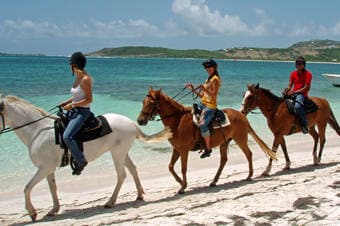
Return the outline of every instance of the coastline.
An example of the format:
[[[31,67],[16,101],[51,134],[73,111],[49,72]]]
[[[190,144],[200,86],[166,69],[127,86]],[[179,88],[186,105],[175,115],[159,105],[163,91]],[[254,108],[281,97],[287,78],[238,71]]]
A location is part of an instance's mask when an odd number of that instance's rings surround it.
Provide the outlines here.
[[[281,171],[285,163],[281,150],[278,155],[278,161],[274,162],[271,177],[260,177],[267,164],[267,159],[257,145],[251,145],[254,163],[254,176],[252,181],[244,181],[248,173],[248,167],[245,157],[238,147],[231,145],[229,152],[229,160],[216,187],[212,189],[208,187],[217,169],[219,160],[219,152],[215,149],[211,158],[201,160],[198,154],[191,152],[189,160],[188,173],[188,185],[187,192],[183,195],[175,195],[180,186],[169,173],[167,167],[170,154],[161,161],[148,165],[142,166],[135,162],[145,192],[144,201],[135,201],[136,195],[135,187],[129,172],[122,187],[115,207],[107,210],[102,207],[111,195],[116,180],[112,166],[105,166],[105,170],[96,170],[91,164],[80,177],[71,176],[69,171],[57,171],[56,177],[61,207],[58,215],[54,217],[44,217],[52,205],[47,183],[43,182],[36,186],[32,193],[32,200],[38,211],[38,218],[37,225],[101,225],[105,224],[142,225],[167,225],[196,223],[214,225],[232,223],[271,223],[283,225],[297,224],[311,225],[330,224],[335,225],[340,219],[340,211],[338,207],[340,200],[340,182],[338,177],[340,170],[339,138],[333,131],[328,134],[322,160],[320,166],[312,166],[312,137],[300,134],[287,138],[287,146],[292,163],[291,171]],[[5,225],[24,225],[30,223],[30,219],[24,208],[23,187],[19,193],[5,194],[0,194],[0,224]],[[179,161],[176,166],[176,172],[180,173]],[[270,145],[269,140],[264,141]]]

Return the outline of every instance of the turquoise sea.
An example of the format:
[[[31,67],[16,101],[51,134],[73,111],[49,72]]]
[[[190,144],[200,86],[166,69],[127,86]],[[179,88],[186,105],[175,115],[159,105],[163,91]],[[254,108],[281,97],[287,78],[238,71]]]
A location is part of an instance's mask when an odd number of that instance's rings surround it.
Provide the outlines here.
[[[91,109],[96,115],[111,112],[122,114],[136,121],[142,106],[142,102],[150,86],[162,89],[168,96],[173,96],[179,92],[187,82],[198,84],[202,83],[207,77],[205,70],[201,66],[202,59],[170,59],[148,58],[88,58],[87,71],[94,77],[94,102]],[[70,96],[69,91],[73,81],[72,73],[70,71],[67,57],[36,56],[2,57],[0,59],[0,92],[4,95],[15,95],[27,100],[35,105],[48,110]],[[219,106],[240,109],[243,94],[246,89],[246,85],[259,82],[261,86],[272,90],[275,94],[280,95],[281,91],[287,86],[290,72],[294,69],[294,62],[235,61],[217,60],[222,81],[222,87],[219,97]],[[34,167],[29,158],[26,148],[12,132],[0,136],[0,191],[5,189],[10,184],[20,181],[21,186],[28,181],[27,175],[33,176]],[[340,88],[333,87],[326,79],[321,76],[322,73],[340,73],[340,64],[314,63],[307,63],[307,68],[313,73],[311,96],[323,96],[330,102],[336,117],[340,122]],[[167,143],[156,145],[148,145],[136,142],[131,151],[131,155],[137,166],[146,164],[150,158],[155,158],[159,155],[169,155],[170,147]],[[262,136],[271,138],[271,134],[262,115],[256,114],[248,116],[254,129]],[[148,134],[161,130],[163,124],[159,122],[152,122],[141,129]],[[179,101],[183,104],[189,105],[193,102],[192,97],[188,96]],[[104,162],[111,160],[105,156],[92,163],[100,165]]]

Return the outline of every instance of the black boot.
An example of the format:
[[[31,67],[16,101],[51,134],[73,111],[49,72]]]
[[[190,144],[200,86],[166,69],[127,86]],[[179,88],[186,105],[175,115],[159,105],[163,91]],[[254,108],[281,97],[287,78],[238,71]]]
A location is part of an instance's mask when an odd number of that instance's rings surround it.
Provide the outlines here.
[[[302,130],[303,134],[308,134],[309,132],[309,130],[307,126],[306,125],[302,125]]]
[[[77,163],[75,164],[75,168],[72,173],[72,175],[80,175],[84,168],[87,166],[88,162],[86,160],[83,164],[79,165]]]
[[[205,149],[203,153],[200,157],[201,158],[211,157],[210,156],[210,155],[212,151],[211,149]]]

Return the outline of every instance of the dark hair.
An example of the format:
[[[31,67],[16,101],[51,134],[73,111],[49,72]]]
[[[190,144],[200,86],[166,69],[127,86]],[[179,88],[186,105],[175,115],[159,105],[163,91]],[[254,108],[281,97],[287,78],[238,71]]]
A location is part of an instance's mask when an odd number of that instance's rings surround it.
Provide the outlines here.
[[[74,52],[70,58],[70,64],[73,65],[74,65],[79,69],[83,70],[85,68],[86,64],[86,59],[85,55],[81,52],[75,52],[75,54]]]
[[[295,62],[295,64],[299,63],[303,63],[304,67],[306,64],[306,59],[304,57],[300,56],[298,56]]]
[[[217,64],[213,59],[210,59],[203,61],[202,64],[205,68],[208,67],[215,67],[216,69],[217,65]]]

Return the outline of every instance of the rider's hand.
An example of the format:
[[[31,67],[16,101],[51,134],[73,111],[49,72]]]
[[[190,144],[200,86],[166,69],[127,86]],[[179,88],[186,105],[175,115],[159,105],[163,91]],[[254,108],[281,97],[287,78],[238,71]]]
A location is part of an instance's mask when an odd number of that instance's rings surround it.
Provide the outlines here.
[[[62,107],[64,111],[65,110],[68,111],[72,109],[73,108],[72,103],[68,103],[70,104],[67,104]]]
[[[291,90],[287,92],[287,95],[290,96],[294,94],[294,91],[291,91]]]
[[[206,89],[207,88],[203,85],[205,84],[201,84],[199,87],[200,90],[205,91]]]
[[[286,88],[282,91],[282,95],[284,96],[288,95],[289,90],[290,89]]]
[[[193,83],[187,83],[185,86],[186,88],[191,90],[192,92],[194,89],[194,88],[192,84]]]
[[[59,107],[63,107],[68,104],[66,102],[62,102],[57,106]]]

